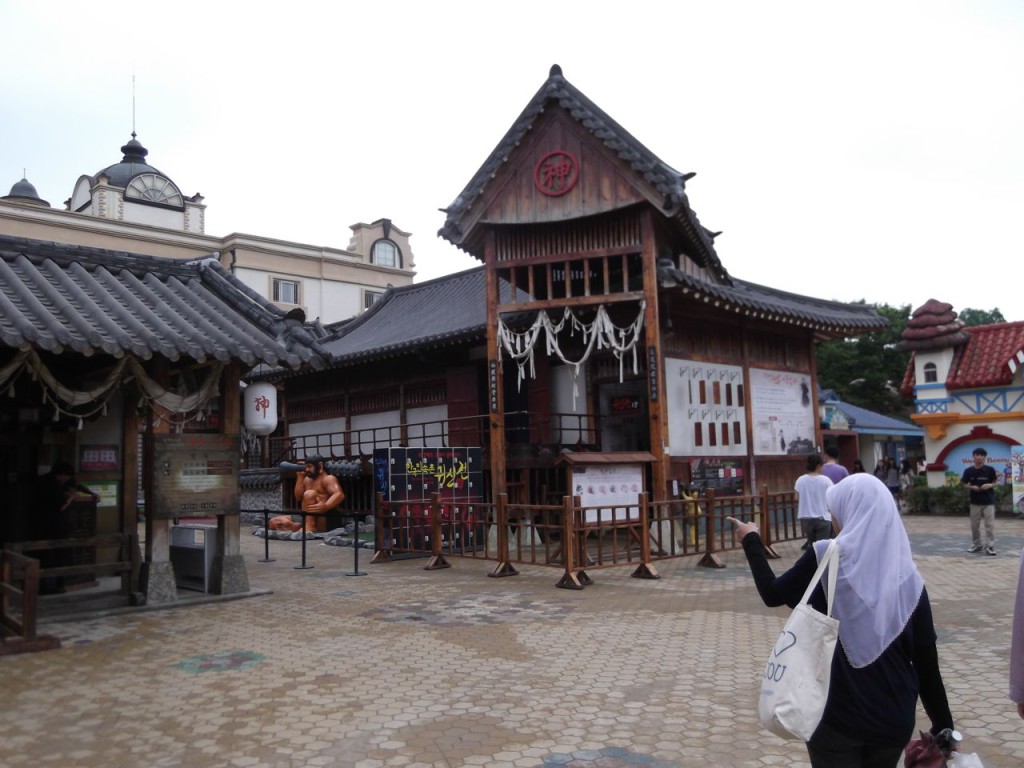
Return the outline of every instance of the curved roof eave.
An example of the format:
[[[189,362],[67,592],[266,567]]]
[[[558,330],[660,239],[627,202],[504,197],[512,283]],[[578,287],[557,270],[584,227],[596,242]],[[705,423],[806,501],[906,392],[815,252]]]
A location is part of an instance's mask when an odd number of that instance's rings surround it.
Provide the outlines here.
[[[706,282],[677,268],[665,259],[658,263],[658,278],[661,289],[676,290],[721,309],[761,319],[805,327],[827,336],[840,336],[880,329],[888,326],[888,320],[878,314],[873,307],[814,298],[779,290],[734,278],[731,285],[719,285]]]

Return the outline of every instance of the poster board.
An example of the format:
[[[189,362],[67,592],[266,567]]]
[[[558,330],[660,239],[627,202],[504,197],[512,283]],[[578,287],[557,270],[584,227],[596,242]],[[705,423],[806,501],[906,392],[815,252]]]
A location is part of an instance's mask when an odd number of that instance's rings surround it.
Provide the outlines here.
[[[817,408],[811,397],[811,377],[807,374],[764,369],[751,368],[749,372],[750,382],[750,405],[752,413],[753,437],[753,453],[760,455],[783,455],[808,454],[817,452],[816,442]]]
[[[740,459],[720,458],[704,458],[690,460],[691,482],[691,487],[703,491],[712,490],[719,496],[744,495],[744,461]]]
[[[676,456],[708,455],[717,456],[747,456],[747,406],[742,367],[683,359],[665,358],[666,395],[668,406],[669,455]]]
[[[429,501],[433,493],[438,493],[442,501],[481,501],[483,492],[482,452],[479,447],[424,447],[420,448],[387,448],[374,450],[374,472],[376,488],[387,501]]]
[[[585,520],[587,524],[611,522],[613,508],[616,522],[627,522],[640,520],[639,496],[645,492],[646,466],[655,459],[649,452],[612,452],[608,453],[565,453],[556,462],[569,465],[568,477],[570,485],[567,495],[579,497],[585,510]]]
[[[154,508],[151,513],[155,519],[172,519],[182,517],[200,517],[239,514],[239,489],[238,485],[240,444],[238,435],[192,433],[188,434],[154,434]]]

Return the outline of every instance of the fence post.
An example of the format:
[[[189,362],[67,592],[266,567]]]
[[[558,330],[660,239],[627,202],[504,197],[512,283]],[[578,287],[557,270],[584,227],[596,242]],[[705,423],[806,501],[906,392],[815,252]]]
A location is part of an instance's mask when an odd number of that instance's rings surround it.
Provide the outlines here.
[[[518,572],[510,562],[509,546],[508,497],[506,493],[498,494],[496,523],[498,527],[497,540],[497,550],[496,554],[498,562],[494,569],[488,573],[488,577],[501,577],[518,575]]]
[[[698,563],[699,567],[720,568],[727,567],[716,554],[715,533],[715,523],[717,515],[714,490],[710,489],[706,493],[705,512],[705,553]]]
[[[61,647],[60,639],[52,635],[38,635],[36,631],[38,611],[39,561],[8,550],[0,550],[0,560],[3,564],[2,569],[2,590],[3,598],[0,615],[3,628],[0,632],[3,636],[3,641],[0,645],[0,656],[18,653],[51,650]],[[10,605],[8,595],[19,595],[21,599],[21,621],[17,621],[9,613]],[[7,635],[9,630],[17,633],[16,637],[9,639]],[[20,579],[21,585],[20,590],[15,587],[15,582]]]
[[[592,581],[577,563],[581,554],[578,541],[579,535],[576,516],[581,502],[579,497],[564,496],[563,503],[562,555],[564,568],[564,575],[555,586],[561,588],[581,590]]]
[[[431,532],[431,557],[424,569],[429,570],[443,569],[451,567],[450,563],[446,560],[442,553],[442,529],[440,495],[434,492],[431,496],[430,512]]]
[[[761,499],[761,511],[760,533],[766,554],[769,559],[779,559],[780,555],[775,551],[772,545],[771,524],[771,508],[769,505],[770,498],[767,484],[762,486]]]
[[[658,579],[660,577],[652,563],[649,530],[649,517],[648,494],[638,494],[640,535],[641,563],[630,576],[635,578]]]

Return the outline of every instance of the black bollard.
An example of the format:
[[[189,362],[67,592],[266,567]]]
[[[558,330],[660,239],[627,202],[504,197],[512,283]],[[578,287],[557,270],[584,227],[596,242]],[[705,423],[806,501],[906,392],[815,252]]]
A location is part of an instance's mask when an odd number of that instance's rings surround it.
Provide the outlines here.
[[[276,560],[269,557],[269,516],[270,510],[265,508],[263,509],[264,518],[264,558],[257,561],[264,563],[274,562]]]
[[[358,513],[353,510],[353,538],[354,560],[353,571],[345,574],[347,576],[363,576],[368,575],[364,572],[359,571],[359,558],[360,540],[358,534]]]
[[[294,566],[294,569],[310,569],[315,566],[306,564],[306,543],[307,539],[306,535],[306,522],[307,514],[305,511],[301,511],[302,524],[301,553],[301,565]]]

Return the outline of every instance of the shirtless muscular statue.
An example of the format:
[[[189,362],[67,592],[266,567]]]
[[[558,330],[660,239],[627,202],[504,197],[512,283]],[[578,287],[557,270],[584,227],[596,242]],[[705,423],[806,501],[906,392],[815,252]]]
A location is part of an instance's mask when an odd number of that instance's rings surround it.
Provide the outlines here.
[[[305,519],[305,531],[313,532],[322,527],[325,514],[340,504],[345,497],[336,477],[327,473],[323,456],[313,455],[304,460],[305,468],[297,474],[294,489],[294,498],[301,503],[301,509],[308,514]]]

